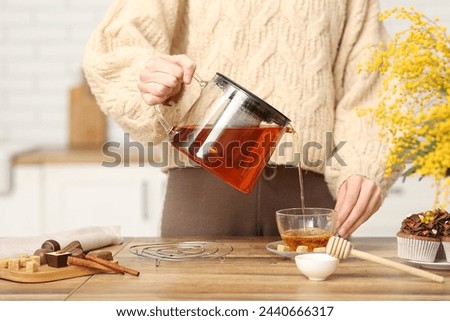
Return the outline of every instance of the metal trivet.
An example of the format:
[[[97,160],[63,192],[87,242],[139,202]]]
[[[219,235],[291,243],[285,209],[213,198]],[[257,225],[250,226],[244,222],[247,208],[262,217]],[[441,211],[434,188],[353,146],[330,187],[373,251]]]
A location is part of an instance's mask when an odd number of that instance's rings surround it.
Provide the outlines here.
[[[206,241],[186,241],[182,242],[174,242],[154,243],[131,246],[128,250],[133,254],[144,257],[154,259],[157,267],[162,260],[171,261],[183,261],[210,258],[217,258],[221,261],[225,261],[225,256],[232,252],[233,248],[231,245],[223,243]]]

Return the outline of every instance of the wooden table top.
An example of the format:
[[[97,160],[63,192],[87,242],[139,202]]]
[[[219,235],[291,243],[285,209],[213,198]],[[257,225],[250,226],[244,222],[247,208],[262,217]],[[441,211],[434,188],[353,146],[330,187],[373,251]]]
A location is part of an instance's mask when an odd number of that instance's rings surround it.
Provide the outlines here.
[[[125,274],[99,274],[45,283],[26,284],[0,280],[0,300],[41,300],[114,301],[168,300],[172,301],[187,300],[215,300],[260,300],[264,301],[291,300],[326,301],[373,301],[422,300],[445,301],[450,300],[450,270],[428,270],[445,277],[444,283],[437,283],[408,274],[395,269],[355,258],[351,258],[341,261],[335,273],[324,282],[313,282],[305,278],[297,269],[294,261],[270,252],[266,249],[267,243],[278,240],[273,238],[229,238],[210,240],[232,245],[233,251],[223,260],[216,258],[199,259],[187,261],[163,261],[157,266],[154,260],[131,253],[128,248],[135,245],[161,242],[166,243],[177,241],[197,241],[201,239],[130,238],[123,244],[110,247],[119,263],[142,272],[138,277]],[[396,255],[396,240],[392,238],[356,238],[351,241],[356,249],[389,259],[403,263]]]

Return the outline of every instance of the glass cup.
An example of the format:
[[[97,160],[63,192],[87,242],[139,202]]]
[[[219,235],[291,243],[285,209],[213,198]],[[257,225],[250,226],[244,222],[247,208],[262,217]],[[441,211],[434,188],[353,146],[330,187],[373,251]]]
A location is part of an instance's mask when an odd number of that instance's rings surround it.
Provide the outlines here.
[[[304,252],[314,252],[315,249],[320,248],[325,248],[330,237],[334,234],[336,218],[336,213],[334,209],[322,208],[289,208],[276,211],[276,220],[279,233],[286,246],[290,248],[291,251],[297,251],[298,247],[303,246],[298,250]]]

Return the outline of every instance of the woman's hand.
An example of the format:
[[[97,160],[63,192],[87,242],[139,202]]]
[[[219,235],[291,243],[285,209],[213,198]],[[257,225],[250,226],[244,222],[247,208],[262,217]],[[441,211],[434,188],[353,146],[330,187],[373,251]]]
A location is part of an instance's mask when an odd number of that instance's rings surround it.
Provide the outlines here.
[[[345,238],[349,236],[362,224],[366,221],[378,210],[381,205],[381,189],[372,181],[359,175],[355,175],[348,178],[341,186],[339,191],[336,205],[337,219],[336,229],[341,237]]]
[[[146,63],[144,70],[140,73],[138,87],[145,102],[149,105],[155,105],[165,101],[179,92],[182,84],[190,84],[196,68],[195,64],[187,55],[164,55],[152,58]]]

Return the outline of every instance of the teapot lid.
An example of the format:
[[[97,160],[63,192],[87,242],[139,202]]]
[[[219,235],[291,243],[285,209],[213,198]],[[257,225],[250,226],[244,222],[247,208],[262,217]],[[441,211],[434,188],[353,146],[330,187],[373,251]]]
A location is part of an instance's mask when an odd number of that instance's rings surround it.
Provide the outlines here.
[[[243,107],[249,111],[249,112],[254,114],[265,122],[270,123],[274,123],[280,126],[285,127],[291,120],[272,106],[248,90],[239,85],[232,80],[220,73],[215,73],[218,77],[218,85],[221,86],[226,85],[230,85],[234,87],[238,90],[246,94],[249,98],[244,102]]]

